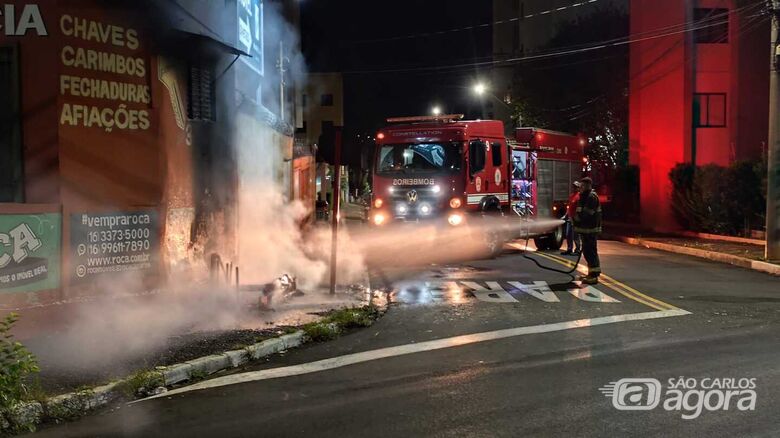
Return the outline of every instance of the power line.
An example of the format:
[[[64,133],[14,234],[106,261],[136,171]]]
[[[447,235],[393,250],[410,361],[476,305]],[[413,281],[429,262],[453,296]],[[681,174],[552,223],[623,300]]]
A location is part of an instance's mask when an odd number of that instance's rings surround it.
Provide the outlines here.
[[[742,23],[736,31],[735,35],[743,37],[758,29],[769,20],[768,14],[765,12],[763,13],[753,14],[745,16],[746,20]],[[590,106],[586,107],[584,106],[606,97],[608,93],[605,93],[587,101],[586,103],[575,105],[557,110],[563,113],[574,110],[569,116],[568,121],[572,121],[583,118],[590,115],[599,110]],[[643,74],[643,72],[649,69],[662,58],[668,54],[668,49],[660,56],[642,69],[642,71],[636,73],[627,79],[630,81]],[[545,112],[556,112],[556,110],[541,109]],[[647,85],[640,85],[639,88],[643,88]]]
[[[539,12],[492,22],[455,28],[432,32],[421,33],[384,38],[350,41],[349,44],[367,44],[372,43],[394,41],[417,38],[438,36],[454,32],[460,32],[477,29],[489,28],[496,25],[508,24],[531,18],[547,15],[595,3],[600,0],[584,0],[565,6],[551,9]]]
[[[697,22],[693,23],[689,22],[682,25],[674,25],[680,29],[654,34],[660,30],[674,28],[670,26],[625,37],[617,38],[579,46],[569,46],[575,48],[561,48],[547,52],[542,52],[535,54],[506,59],[441,66],[409,67],[405,68],[345,71],[344,74],[369,74],[392,73],[403,73],[425,71],[432,71],[455,70],[464,68],[487,67],[510,65],[533,60],[547,59],[562,56],[570,55],[626,45],[695,31],[728,23],[728,16],[726,20],[705,23]],[[755,7],[764,1],[762,1],[731,10],[727,14],[729,15]],[[641,34],[649,35],[641,38],[634,38]]]

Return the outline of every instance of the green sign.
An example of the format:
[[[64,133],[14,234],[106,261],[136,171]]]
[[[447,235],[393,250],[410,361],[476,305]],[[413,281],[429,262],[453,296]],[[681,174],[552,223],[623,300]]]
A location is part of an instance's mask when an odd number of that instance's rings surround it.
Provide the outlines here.
[[[0,214],[0,293],[31,292],[60,288],[61,218],[60,213],[43,213],[41,214]]]

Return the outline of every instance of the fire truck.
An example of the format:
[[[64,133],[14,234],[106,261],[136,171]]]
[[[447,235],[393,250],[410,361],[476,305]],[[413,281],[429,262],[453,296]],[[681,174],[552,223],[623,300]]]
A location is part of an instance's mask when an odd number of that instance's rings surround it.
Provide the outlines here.
[[[389,125],[377,132],[375,160],[373,166],[373,190],[369,220],[375,226],[385,226],[398,221],[406,222],[439,221],[453,227],[477,223],[476,218],[490,216],[513,220],[560,219],[564,214],[573,183],[582,176],[584,139],[568,134],[535,128],[517,128],[513,138],[506,138],[503,123],[495,120],[462,120],[462,115],[404,117],[387,119]],[[560,222],[549,221],[554,224],[544,232],[532,235],[539,249],[559,249],[563,241],[563,228]],[[506,236],[484,230],[488,236],[488,245],[491,252],[498,252],[504,240],[526,236]]]

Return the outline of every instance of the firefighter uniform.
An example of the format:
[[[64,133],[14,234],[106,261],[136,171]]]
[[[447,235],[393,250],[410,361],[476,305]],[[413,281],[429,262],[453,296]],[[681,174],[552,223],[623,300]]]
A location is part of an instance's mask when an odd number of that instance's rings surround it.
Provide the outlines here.
[[[583,283],[589,284],[593,284],[597,283],[601,270],[597,246],[597,239],[602,227],[602,211],[598,195],[591,189],[585,189],[581,194],[575,211],[574,222],[574,230],[580,234],[582,242],[582,252],[588,266],[588,275],[582,279]]]

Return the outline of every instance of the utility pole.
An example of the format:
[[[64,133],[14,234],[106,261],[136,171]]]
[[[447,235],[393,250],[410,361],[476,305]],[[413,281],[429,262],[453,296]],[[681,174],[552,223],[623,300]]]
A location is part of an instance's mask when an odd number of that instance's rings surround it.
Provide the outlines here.
[[[281,121],[285,121],[285,88],[286,84],[285,79],[285,72],[287,71],[285,67],[285,61],[287,60],[284,54],[284,42],[280,40],[279,45],[279,57],[278,61],[277,66],[279,72],[280,80],[280,110],[279,112]]]
[[[332,233],[331,252],[330,275],[330,295],[336,294],[337,272],[338,232],[340,216],[340,199],[341,177],[341,163],[342,141],[342,128],[336,126],[334,140],[334,178],[332,220]]]
[[[766,243],[765,256],[767,260],[780,260],[780,0],[769,0],[772,16],[771,51],[770,88],[769,129],[767,153],[768,177],[766,219]]]

